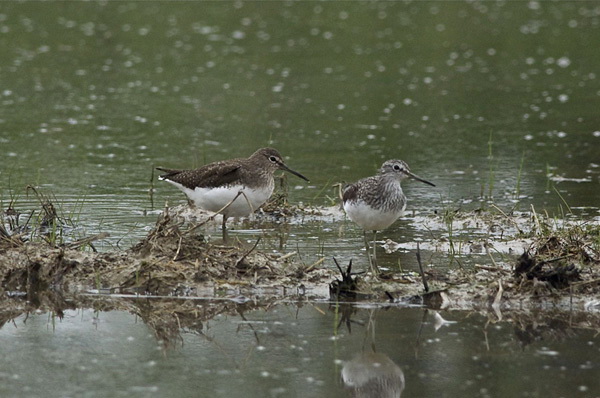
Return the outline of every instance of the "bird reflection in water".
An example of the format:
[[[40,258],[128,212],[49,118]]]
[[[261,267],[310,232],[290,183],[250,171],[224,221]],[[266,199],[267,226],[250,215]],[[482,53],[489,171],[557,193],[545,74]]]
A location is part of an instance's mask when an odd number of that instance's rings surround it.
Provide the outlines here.
[[[403,371],[385,354],[373,352],[361,352],[352,359],[344,364],[341,373],[344,384],[352,393],[351,397],[396,398],[400,397],[405,385],[405,381]]]

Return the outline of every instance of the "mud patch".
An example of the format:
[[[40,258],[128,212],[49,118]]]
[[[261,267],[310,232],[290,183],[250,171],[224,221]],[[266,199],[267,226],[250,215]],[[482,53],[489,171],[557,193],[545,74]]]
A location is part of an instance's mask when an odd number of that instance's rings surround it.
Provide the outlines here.
[[[355,282],[360,292],[369,292],[371,296],[381,298],[392,297],[392,301],[426,305],[432,308],[453,309],[475,309],[488,308],[497,311],[521,308],[548,308],[557,306],[573,310],[600,310],[598,295],[600,291],[600,224],[572,221],[558,222],[542,218],[537,214],[527,217],[521,214],[513,218],[503,213],[499,215],[461,214],[454,217],[453,222],[458,218],[471,227],[476,224],[478,233],[482,235],[481,231],[503,231],[496,238],[491,232],[486,235],[483,246],[492,264],[476,264],[472,267],[454,267],[442,270],[431,267],[426,268],[424,277],[427,285],[417,273],[386,273],[376,279],[368,274]],[[496,261],[492,255],[497,247],[515,247],[510,242],[517,242],[525,247],[511,256],[501,256],[506,261]],[[430,250],[438,245],[433,239],[422,246]],[[446,247],[439,250],[448,252],[449,256],[456,255],[450,248]],[[511,229],[515,231],[515,236],[505,232]],[[447,242],[447,236],[442,236],[440,242]],[[462,239],[457,234],[452,239]],[[413,250],[418,253],[418,244]],[[517,259],[512,256],[521,254]],[[435,219],[428,224],[435,224]]]
[[[370,273],[353,273],[349,265],[340,263],[335,271],[333,258],[307,266],[295,260],[294,256],[263,253],[256,249],[259,241],[249,244],[207,241],[200,231],[207,220],[194,220],[170,209],[165,209],[146,238],[128,250],[104,253],[87,250],[100,235],[59,244],[46,240],[30,241],[23,233],[9,229],[0,230],[0,294],[24,293],[32,297],[44,291],[58,291],[76,293],[140,294],[153,296],[234,297],[242,295],[247,297],[312,298],[339,300],[362,300],[381,303],[419,304],[435,308],[485,308],[504,309],[556,305],[576,307],[580,309],[595,308],[600,284],[600,226],[571,224],[553,233],[542,234],[540,227],[525,233],[528,225],[520,225],[516,239],[527,238],[531,243],[517,262],[509,256],[505,262],[496,262],[490,254],[491,264],[441,269],[426,266],[423,274],[395,271],[374,275]],[[487,217],[477,214],[477,225],[491,231],[486,222],[500,229],[506,229],[499,222],[512,226],[517,222],[506,215]],[[284,215],[280,212],[271,217],[303,218],[302,209],[288,207],[285,211],[293,214]],[[310,208],[306,213],[313,216],[318,211]],[[509,240],[503,233],[498,239]],[[542,225],[538,218],[533,226]]]
[[[208,243],[195,225],[187,225],[184,220],[165,209],[153,229],[145,239],[130,249],[122,252],[102,253],[83,251],[73,245],[52,246],[46,243],[34,243],[12,238],[2,240],[0,244],[0,287],[3,292],[19,291],[33,293],[48,289],[81,292],[92,290],[110,293],[133,293],[151,295],[198,295],[212,288],[214,295],[223,290],[229,293],[260,289],[264,291],[298,289],[301,285],[326,280],[334,275],[331,271],[306,267],[282,256],[270,255],[255,250],[256,245],[249,247],[234,245]]]

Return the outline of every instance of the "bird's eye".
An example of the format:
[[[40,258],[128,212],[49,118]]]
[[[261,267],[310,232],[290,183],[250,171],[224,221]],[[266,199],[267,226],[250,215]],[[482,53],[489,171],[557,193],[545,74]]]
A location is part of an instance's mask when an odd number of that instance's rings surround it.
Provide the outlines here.
[[[394,170],[399,171],[401,170],[401,167],[398,165],[394,165],[393,168]]]
[[[277,163],[277,158],[274,156],[270,156],[269,159],[271,162],[276,163]]]

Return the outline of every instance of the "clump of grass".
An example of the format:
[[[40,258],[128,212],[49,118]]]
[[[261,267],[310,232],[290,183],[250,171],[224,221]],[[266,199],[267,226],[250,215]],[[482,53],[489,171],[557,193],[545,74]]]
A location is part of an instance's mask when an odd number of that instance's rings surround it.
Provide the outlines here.
[[[453,230],[453,223],[456,213],[456,212],[450,209],[446,209],[444,213],[443,219],[447,229],[449,243],[449,247],[450,255],[454,255],[455,253],[454,247]]]
[[[33,195],[38,203],[38,207],[25,213],[18,210],[17,197],[12,196],[8,206],[0,215],[0,242],[12,246],[18,246],[30,242],[43,241],[51,246],[72,245],[77,242],[76,229],[76,223],[81,213],[82,205],[67,209],[63,208],[58,200],[51,194],[47,194],[32,186],[27,186],[26,191],[27,195]],[[93,248],[91,244],[93,239],[82,239],[85,244],[75,244],[75,247],[81,248],[89,246]],[[105,236],[100,236],[99,239]]]
[[[492,132],[490,132],[488,143],[488,158],[489,162],[488,185],[488,194],[489,198],[493,198],[493,193],[495,178],[495,172],[493,160],[494,160],[493,149],[493,145]]]
[[[34,213],[31,237],[33,240],[37,235],[52,246],[55,246],[64,243],[65,233],[65,229],[74,226],[69,219],[59,214],[54,204],[55,200],[51,200],[49,195],[47,195],[32,186],[27,186],[27,193],[32,192],[41,206],[41,210]]]
[[[460,249],[461,243],[459,242],[458,249],[456,244],[457,240],[454,231],[454,223],[457,212],[456,210],[450,209],[449,208],[445,210],[443,217],[443,221],[446,226],[448,237],[449,249],[449,263],[450,267],[455,261],[462,268],[462,264],[457,259],[457,253],[460,253]]]
[[[537,235],[527,251],[520,257],[515,266],[514,271],[515,277],[533,281],[532,286],[535,290],[541,281],[554,289],[564,289],[570,287],[591,287],[599,279],[584,280],[584,272],[586,268],[589,275],[597,274],[600,263],[600,226],[587,223],[562,223],[560,227],[556,224],[552,227],[551,222],[540,220],[539,216],[534,212],[534,221],[536,225]]]
[[[323,196],[328,204],[328,205],[333,206],[340,203],[342,194],[341,195],[343,184],[339,183],[332,184],[335,178],[330,178],[317,193],[313,196],[312,201],[314,203]],[[334,192],[333,197],[324,192],[329,189],[333,188]]]

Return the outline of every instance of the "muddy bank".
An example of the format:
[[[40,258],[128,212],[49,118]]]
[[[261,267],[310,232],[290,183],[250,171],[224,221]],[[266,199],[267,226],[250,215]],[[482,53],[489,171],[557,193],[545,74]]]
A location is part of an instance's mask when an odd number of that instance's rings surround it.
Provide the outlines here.
[[[26,242],[15,236],[5,237],[0,244],[0,293],[5,294],[12,292],[38,293],[45,290],[62,291],[74,293],[92,291],[115,294],[137,294],[161,296],[195,296],[252,293],[276,294],[282,296],[292,294],[306,284],[326,283],[333,275],[333,271],[302,265],[290,257],[266,254],[255,249],[257,245],[245,246],[207,242],[197,224],[189,225],[180,217],[165,210],[148,236],[129,250],[103,253],[83,249],[91,243],[89,239],[62,245],[52,245],[46,242]]]
[[[369,273],[356,273],[345,264],[334,265],[334,258],[310,265],[300,264],[293,255],[278,255],[263,253],[256,249],[258,241],[252,245],[228,244],[207,241],[201,232],[204,221],[196,222],[165,209],[148,236],[129,250],[105,253],[89,250],[97,236],[65,244],[56,244],[48,240],[28,241],[22,235],[3,229],[0,234],[0,293],[3,297],[21,295],[33,297],[47,291],[75,294],[81,293],[134,294],[157,296],[218,297],[244,297],[262,300],[271,298],[292,299],[362,300],[376,303],[423,304],[431,308],[460,309],[492,309],[496,311],[530,308],[545,308],[556,307],[579,310],[598,310],[600,306],[600,228],[596,225],[572,225],[559,231],[529,232],[529,245],[523,253],[506,256],[509,261],[496,263],[491,256],[492,264],[439,270],[425,266],[423,274],[400,272],[385,272],[376,276]],[[500,222],[497,216],[461,215],[470,221],[498,226]],[[293,208],[294,217],[318,217],[319,209],[302,210]],[[502,242],[492,237],[481,245],[488,248]],[[446,237],[428,243],[432,246],[447,244]],[[519,240],[526,233],[519,227]],[[516,223],[512,220],[503,222],[511,226]]]

